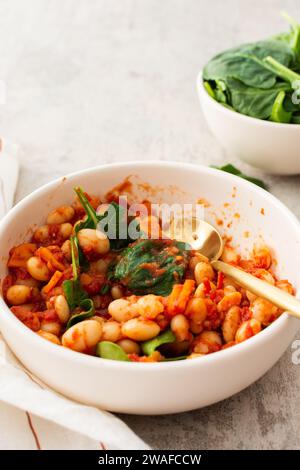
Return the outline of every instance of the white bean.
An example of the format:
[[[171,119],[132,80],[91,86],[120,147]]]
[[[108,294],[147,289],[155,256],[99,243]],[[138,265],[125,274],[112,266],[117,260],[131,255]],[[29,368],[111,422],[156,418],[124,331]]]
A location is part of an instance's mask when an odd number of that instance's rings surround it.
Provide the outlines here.
[[[71,206],[64,205],[50,212],[47,218],[47,224],[60,224],[65,223],[71,221],[74,216],[75,211],[74,210]]]
[[[208,258],[204,256],[199,253],[196,253],[196,255],[192,257],[191,258],[189,262],[189,267],[193,272],[196,266],[199,262],[203,262],[207,263],[209,262]]]
[[[70,316],[70,309],[66,299],[63,295],[59,295],[55,298],[54,303],[54,308],[56,313],[59,318],[59,319],[63,324],[67,322]]]
[[[51,322],[43,320],[42,319],[41,326],[41,330],[45,331],[46,332],[51,333],[57,336],[60,334],[61,330],[61,324],[57,322]]]
[[[94,320],[86,320],[81,322],[74,325],[65,332],[62,337],[62,345],[73,350],[80,352],[91,352],[91,351],[101,339],[103,330],[102,325],[98,322]]]
[[[69,238],[71,235],[73,231],[73,226],[69,223],[64,223],[60,225],[59,234],[60,237],[64,239],[64,240]]]
[[[71,244],[70,240],[66,240],[62,245],[61,247],[61,251],[62,251],[65,257],[68,261],[71,261],[72,258],[71,253]]]
[[[105,234],[98,230],[92,229],[83,229],[78,232],[78,239],[80,247],[85,251],[90,251],[97,254],[106,254],[110,248],[110,244],[109,240]]]
[[[54,334],[41,330],[40,329],[37,333],[38,335],[51,342],[58,345],[61,345],[59,338]]]
[[[42,243],[49,239],[49,228],[47,225],[43,225],[39,227],[38,227],[34,233],[33,237],[35,241]]]
[[[238,329],[240,323],[241,317],[241,312],[239,307],[237,306],[232,306],[228,311],[225,316],[224,323],[223,321],[222,328],[223,336],[226,343],[228,343],[232,341],[234,341],[236,333]]]
[[[212,280],[214,279],[214,272],[212,267],[209,263],[203,262],[199,262],[196,266],[194,272],[194,274],[197,285],[201,284],[205,279]]]
[[[262,298],[257,297],[253,302],[251,306],[251,310],[253,318],[259,321],[262,325],[266,326],[268,325],[277,318],[279,311],[278,313],[278,308],[268,301]]]
[[[117,344],[128,354],[137,354],[137,356],[140,352],[140,348],[139,344],[132,340],[128,339],[123,339],[117,342]]]
[[[205,320],[207,316],[207,307],[205,302],[203,298],[199,297],[194,297],[189,301],[186,309],[185,314],[191,321],[199,325],[203,323]]]
[[[170,326],[172,331],[176,337],[177,341],[184,341],[188,339],[189,337],[189,323],[187,319],[184,315],[180,314],[176,315],[172,318]]]
[[[113,321],[108,321],[103,324],[103,335],[102,340],[106,341],[115,342],[116,342],[121,339],[122,336],[121,331],[121,325],[119,322]]]
[[[196,339],[194,344],[193,353],[207,354],[215,352],[220,349],[221,349],[222,344],[222,340],[220,336],[217,332],[213,331],[203,331]]]
[[[24,285],[14,285],[9,288],[6,294],[7,299],[10,304],[15,306],[24,304],[30,301],[32,296],[32,288]]]
[[[55,239],[55,235],[57,232],[57,236],[64,240],[68,239],[71,235],[73,230],[73,226],[69,223],[64,223],[60,225],[59,224],[57,231],[54,235],[51,229],[51,225],[44,225],[39,227],[35,232],[33,236],[33,237],[36,242],[43,243],[48,242],[51,238],[51,237]]]
[[[96,315],[92,317],[89,319],[96,321],[100,323],[102,327],[103,327],[103,326],[105,322],[104,318],[103,318],[99,316]]]
[[[27,269],[30,275],[35,279],[39,281],[47,281],[50,279],[51,275],[50,271],[47,266],[47,264],[42,261],[39,257],[34,256],[34,257],[29,258],[27,262]]]
[[[146,341],[153,338],[158,335],[160,331],[160,327],[154,321],[137,318],[135,318],[125,322],[122,326],[122,332],[123,336],[127,337],[135,341]]]
[[[112,317],[115,320],[121,323],[131,319],[139,315],[139,314],[134,308],[131,300],[120,298],[122,299],[117,299],[111,302],[108,307],[108,312]]]
[[[135,308],[139,314],[140,315],[150,320],[155,318],[164,311],[164,307],[162,303],[160,298],[157,296],[152,294],[148,294],[143,296],[138,299],[135,305]]]
[[[257,334],[261,331],[261,323],[257,320],[253,318],[251,319],[246,321],[241,324],[236,333],[235,339],[237,343],[240,343]]]
[[[121,287],[119,286],[113,286],[111,289],[111,295],[113,299],[119,299],[123,297],[123,292]]]

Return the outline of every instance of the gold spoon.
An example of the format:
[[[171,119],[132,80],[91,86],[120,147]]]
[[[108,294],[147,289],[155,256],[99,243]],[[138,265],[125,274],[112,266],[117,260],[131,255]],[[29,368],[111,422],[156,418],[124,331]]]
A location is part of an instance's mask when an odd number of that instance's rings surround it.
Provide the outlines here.
[[[230,277],[241,286],[258,296],[270,301],[271,303],[284,310],[289,314],[300,319],[300,302],[296,298],[280,289],[246,272],[227,263],[218,260],[222,254],[224,248],[224,244],[221,236],[217,230],[213,226],[206,222],[192,216],[188,222],[187,219],[176,219],[176,222],[170,224],[169,232],[170,238],[180,240],[190,244],[193,249],[198,251],[209,259],[214,269],[221,272]]]

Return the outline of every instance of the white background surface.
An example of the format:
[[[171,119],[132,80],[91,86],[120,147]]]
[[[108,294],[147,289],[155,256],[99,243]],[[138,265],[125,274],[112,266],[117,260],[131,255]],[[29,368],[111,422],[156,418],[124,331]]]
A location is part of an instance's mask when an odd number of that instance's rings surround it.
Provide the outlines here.
[[[242,42],[256,40],[286,29],[286,25],[279,15],[279,9],[285,9],[300,20],[300,0],[148,0],[54,0],[0,0],[0,78],[6,83],[6,104],[0,106],[0,134],[20,145],[22,170],[17,199],[21,198],[40,185],[58,176],[96,164],[141,159],[154,159],[188,161],[209,164],[236,161],[230,156],[226,156],[207,130],[198,104],[195,84],[197,73],[212,54]],[[169,417],[125,417],[125,421],[152,446],[159,448],[181,449],[238,448],[300,448],[300,410],[299,406],[300,366],[292,365],[290,349],[278,364],[259,382],[233,398],[203,410]],[[299,216],[299,178],[264,177],[270,184],[271,190]]]

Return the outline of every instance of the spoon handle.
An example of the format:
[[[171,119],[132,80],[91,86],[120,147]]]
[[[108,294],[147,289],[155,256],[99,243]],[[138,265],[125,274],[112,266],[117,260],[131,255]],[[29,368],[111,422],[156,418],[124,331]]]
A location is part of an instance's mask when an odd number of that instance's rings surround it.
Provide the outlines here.
[[[255,294],[269,301],[278,307],[284,310],[289,314],[299,319],[300,319],[300,302],[296,298],[280,289],[264,281],[263,281],[248,273],[229,264],[219,261],[213,261],[212,264],[213,268],[224,273],[226,275],[230,277],[240,285]]]

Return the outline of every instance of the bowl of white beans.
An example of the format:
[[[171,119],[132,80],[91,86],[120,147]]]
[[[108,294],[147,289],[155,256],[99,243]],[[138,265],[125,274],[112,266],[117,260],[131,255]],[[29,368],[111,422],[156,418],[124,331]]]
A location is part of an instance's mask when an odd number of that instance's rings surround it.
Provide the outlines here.
[[[72,174],[43,186],[22,200],[5,216],[0,225],[0,252],[1,306],[0,329],[9,346],[25,367],[50,387],[75,400],[116,412],[139,414],[164,414],[182,412],[206,406],[227,398],[247,387],[267,372],[282,355],[292,340],[299,326],[298,321],[267,302],[242,289],[232,281],[214,271],[206,257],[182,245],[182,240],[162,239],[163,225],[159,216],[129,215],[138,234],[135,239],[126,227],[126,241],[121,237],[119,225],[117,236],[105,233],[100,224],[119,198],[118,212],[129,214],[129,208],[142,202],[148,207],[200,206],[203,218],[218,228],[225,240],[223,259],[296,296],[300,282],[295,261],[300,254],[300,226],[294,215],[270,193],[234,175],[198,165],[168,162],[133,162],[101,166]],[[150,223],[159,238],[145,236]],[[153,260],[157,255],[161,264]]]

